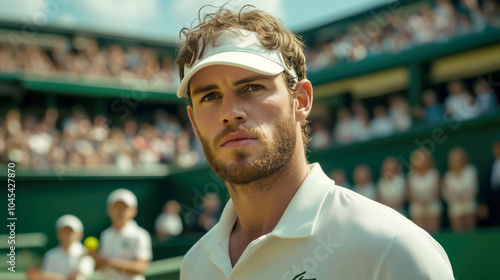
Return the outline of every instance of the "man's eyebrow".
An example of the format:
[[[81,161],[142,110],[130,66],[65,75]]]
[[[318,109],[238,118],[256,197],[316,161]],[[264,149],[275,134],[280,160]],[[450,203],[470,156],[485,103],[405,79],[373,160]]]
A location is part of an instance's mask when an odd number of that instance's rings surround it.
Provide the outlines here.
[[[253,82],[259,80],[274,80],[274,76],[263,75],[261,74],[256,74],[258,75],[254,75],[247,77],[243,78],[233,83],[234,86],[236,86],[247,83]]]
[[[235,87],[239,85],[248,83],[253,82],[259,80],[273,80],[275,76],[270,76],[259,74],[255,75],[254,75],[243,78],[233,83],[233,87],[234,85]],[[214,84],[211,84],[204,87],[198,88],[196,90],[196,88],[192,91],[191,96],[193,97],[198,94],[204,92],[206,92],[214,90],[218,88],[218,86]]]

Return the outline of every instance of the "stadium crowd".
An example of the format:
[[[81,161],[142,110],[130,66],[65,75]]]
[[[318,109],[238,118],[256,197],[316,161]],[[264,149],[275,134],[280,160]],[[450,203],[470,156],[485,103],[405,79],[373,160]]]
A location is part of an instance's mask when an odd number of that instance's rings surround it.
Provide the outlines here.
[[[127,81],[127,79],[143,79],[150,80],[167,85],[178,85],[178,74],[171,55],[160,55],[157,49],[139,46],[133,46],[126,48],[118,44],[112,44],[100,47],[96,38],[86,37],[75,37],[71,40],[61,38],[52,41],[50,46],[32,43],[15,45],[4,42],[0,44],[0,72],[17,72],[22,71],[38,75],[63,75],[73,78],[85,78],[91,80],[114,78],[119,81]]]
[[[191,127],[183,128],[175,116],[170,116],[163,110],[156,111],[154,124],[130,119],[125,121],[122,126],[111,127],[106,117],[98,115],[90,119],[80,106],[74,106],[72,115],[64,120],[58,125],[59,112],[55,109],[48,109],[42,119],[38,119],[32,115],[23,115],[19,110],[13,109],[7,112],[5,116],[0,116],[0,158],[3,163],[14,162],[21,167],[36,169],[46,169],[58,166],[76,167],[81,166],[91,167],[111,165],[127,170],[135,166],[157,164],[174,164],[184,167],[190,167],[202,161],[204,157],[201,153],[196,151],[196,142],[193,137]]]
[[[313,71],[318,71],[322,69],[343,63],[360,61],[384,54],[397,53],[417,46],[435,42],[446,42],[452,38],[472,33],[479,33],[488,28],[500,28],[500,4],[498,0],[460,0],[456,1],[450,0],[436,0],[432,6],[428,2],[416,11],[407,15],[403,12],[408,8],[399,6],[392,14],[388,10],[383,14],[372,14],[367,24],[365,20],[352,24],[336,33],[331,31],[331,36],[326,39],[318,39],[310,45],[307,54],[308,70]]]
[[[352,176],[353,184],[349,183],[345,172],[341,169],[335,169],[330,173],[337,185],[346,187],[392,208],[411,219],[420,226],[430,232],[438,232],[441,228],[444,213],[446,213],[451,229],[457,232],[474,230],[478,224],[482,226],[500,226],[500,135],[496,135],[492,147],[494,159],[490,166],[491,171],[485,181],[485,185],[480,186],[477,170],[473,162],[469,161],[466,151],[460,147],[455,147],[448,152],[448,169],[441,175],[435,166],[432,153],[424,147],[413,151],[408,161],[391,156],[384,159],[381,163],[380,176],[377,182],[372,181],[372,170],[366,164],[359,164],[354,170]]]
[[[324,121],[330,118],[330,116],[324,116],[320,119],[312,121],[312,138],[311,149],[330,147],[332,145],[340,145],[363,141],[388,136],[394,133],[405,131],[418,124],[436,124],[453,120],[468,120],[487,113],[494,112],[498,107],[498,93],[483,79],[477,79],[473,85],[473,95],[464,82],[459,80],[448,82],[447,87],[447,94],[443,104],[439,102],[435,89],[426,89],[422,94],[421,104],[411,108],[404,96],[395,95],[387,98],[388,108],[382,103],[374,106],[371,115],[362,101],[353,101],[350,107],[342,107],[338,109],[333,128],[330,132]]]

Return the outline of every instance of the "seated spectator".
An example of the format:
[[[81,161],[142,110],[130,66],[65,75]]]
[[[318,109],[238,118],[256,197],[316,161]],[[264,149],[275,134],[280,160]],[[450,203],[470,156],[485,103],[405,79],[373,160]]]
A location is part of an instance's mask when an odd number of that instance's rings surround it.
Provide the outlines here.
[[[478,114],[488,113],[489,112],[493,112],[497,107],[498,109],[497,102],[497,98],[495,93],[488,83],[483,79],[478,79],[474,84],[474,90],[475,90]]]
[[[372,181],[372,176],[370,168],[366,165],[362,164],[357,166],[354,170],[353,176],[354,186],[353,190],[358,193],[364,196],[373,200],[376,200],[376,192],[375,187]]]
[[[453,81],[447,84],[449,94],[445,101],[445,112],[450,118],[457,120],[465,120],[470,119],[476,116],[478,111],[477,106],[474,102],[473,98],[466,88],[463,82],[459,81]]]
[[[87,255],[87,249],[81,243],[83,236],[83,225],[79,219],[73,215],[68,214],[59,218],[56,223],[57,238],[60,245],[50,250],[44,255],[42,273],[33,270],[28,273],[29,280],[63,279],[74,280],[83,280],[90,276],[94,273],[95,263],[92,257]]]
[[[410,157],[410,165],[411,167],[408,179],[408,186],[410,207],[409,210],[410,218],[418,225],[429,232],[437,232],[440,226],[442,210],[442,206],[440,202],[440,177],[438,172],[434,166],[433,159],[429,151],[425,149],[420,149],[413,151]]]
[[[312,123],[311,136],[311,148],[317,149],[318,148],[324,148],[329,146],[330,140],[329,134],[328,132],[321,121],[316,121]]]
[[[333,169],[331,173],[331,179],[334,180],[336,185],[341,186],[346,188],[351,189],[351,186],[347,180],[346,174],[344,170],[342,169]]]
[[[389,114],[394,126],[394,130],[399,132],[406,131],[412,125],[412,121],[411,117],[409,104],[405,98],[398,96],[390,98],[390,105]]]
[[[346,144],[351,143],[354,139],[353,126],[351,118],[351,114],[347,108],[341,108],[338,112],[338,116],[336,124],[334,130],[334,137],[333,137],[338,143],[342,144]]]
[[[353,117],[351,122],[352,126],[352,130],[355,141],[365,141],[371,139],[372,137],[370,129],[370,122],[369,118],[368,113],[365,107],[360,101],[352,103],[352,109],[354,113],[354,117]]]
[[[181,207],[179,203],[175,200],[171,200],[165,203],[163,211],[157,218],[155,222],[155,227],[156,233],[158,240],[163,241],[167,240],[170,237],[180,235],[183,229],[183,224],[180,215]]]
[[[393,133],[394,129],[393,124],[391,120],[387,115],[387,111],[383,105],[377,105],[374,109],[374,117],[371,121],[370,127],[371,133],[374,137],[382,137],[387,136]]]
[[[219,196],[215,193],[207,193],[203,198],[203,203],[201,211],[197,216],[197,222],[194,228],[196,232],[202,232],[200,233],[208,232],[218,221],[220,217],[222,209],[221,208],[221,201]]]
[[[475,218],[476,208],[476,197],[478,186],[477,172],[474,166],[469,164],[467,156],[465,152],[462,148],[455,148],[450,151],[448,158],[449,171],[444,175],[443,190],[443,197],[448,204],[448,213],[452,229],[458,232],[466,230],[474,230],[476,222]]]
[[[399,163],[395,157],[387,157],[383,162],[381,171],[380,178],[377,185],[377,200],[381,203],[390,207],[399,212],[403,215],[403,207],[405,202],[406,196],[406,181],[401,172],[401,167]]]
[[[487,217],[489,221],[489,225],[494,226],[500,226],[500,133],[494,136],[493,143],[493,151],[494,159],[491,165],[487,179],[486,190],[484,194],[485,198],[484,199],[486,213],[485,218]]]
[[[426,122],[431,123],[438,123],[443,121],[443,110],[441,104],[438,103],[435,92],[432,90],[427,90],[423,92],[424,114],[424,118]]]

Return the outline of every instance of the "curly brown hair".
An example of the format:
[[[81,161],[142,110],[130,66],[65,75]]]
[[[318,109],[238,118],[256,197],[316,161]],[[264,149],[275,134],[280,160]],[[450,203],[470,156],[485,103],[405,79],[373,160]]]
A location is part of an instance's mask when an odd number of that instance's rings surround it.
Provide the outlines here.
[[[205,6],[199,10],[198,19],[199,24],[191,28],[183,28],[180,32],[180,48],[175,62],[178,67],[181,81],[184,77],[184,66],[191,67],[196,60],[202,57],[205,49],[207,45],[215,46],[218,37],[222,31],[235,28],[256,32],[261,44],[266,48],[272,50],[279,50],[283,56],[287,67],[293,66],[298,76],[294,77],[284,71],[284,78],[289,90],[295,99],[295,78],[299,81],[306,78],[307,67],[304,52],[304,45],[300,36],[288,30],[284,25],[282,21],[275,17],[250,5],[244,5],[238,13],[230,10],[223,6],[213,13],[208,13],[201,17],[201,11]],[[301,122],[302,132],[302,138],[306,151],[310,140],[310,128],[308,119]],[[192,105],[189,89],[186,97],[189,104]]]

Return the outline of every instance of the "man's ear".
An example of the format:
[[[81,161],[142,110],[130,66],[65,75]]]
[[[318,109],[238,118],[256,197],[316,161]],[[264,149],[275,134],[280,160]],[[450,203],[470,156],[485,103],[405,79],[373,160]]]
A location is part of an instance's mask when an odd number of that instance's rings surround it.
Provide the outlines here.
[[[187,105],[187,109],[189,118],[192,126],[192,128],[196,136],[199,138],[199,136],[196,124],[194,118],[194,113],[193,109],[191,105]]]
[[[311,82],[307,79],[303,79],[297,83],[296,88],[296,97],[294,102],[296,102],[296,106],[294,107],[296,120],[298,122],[305,120],[309,114],[312,108],[313,96],[313,90]]]

